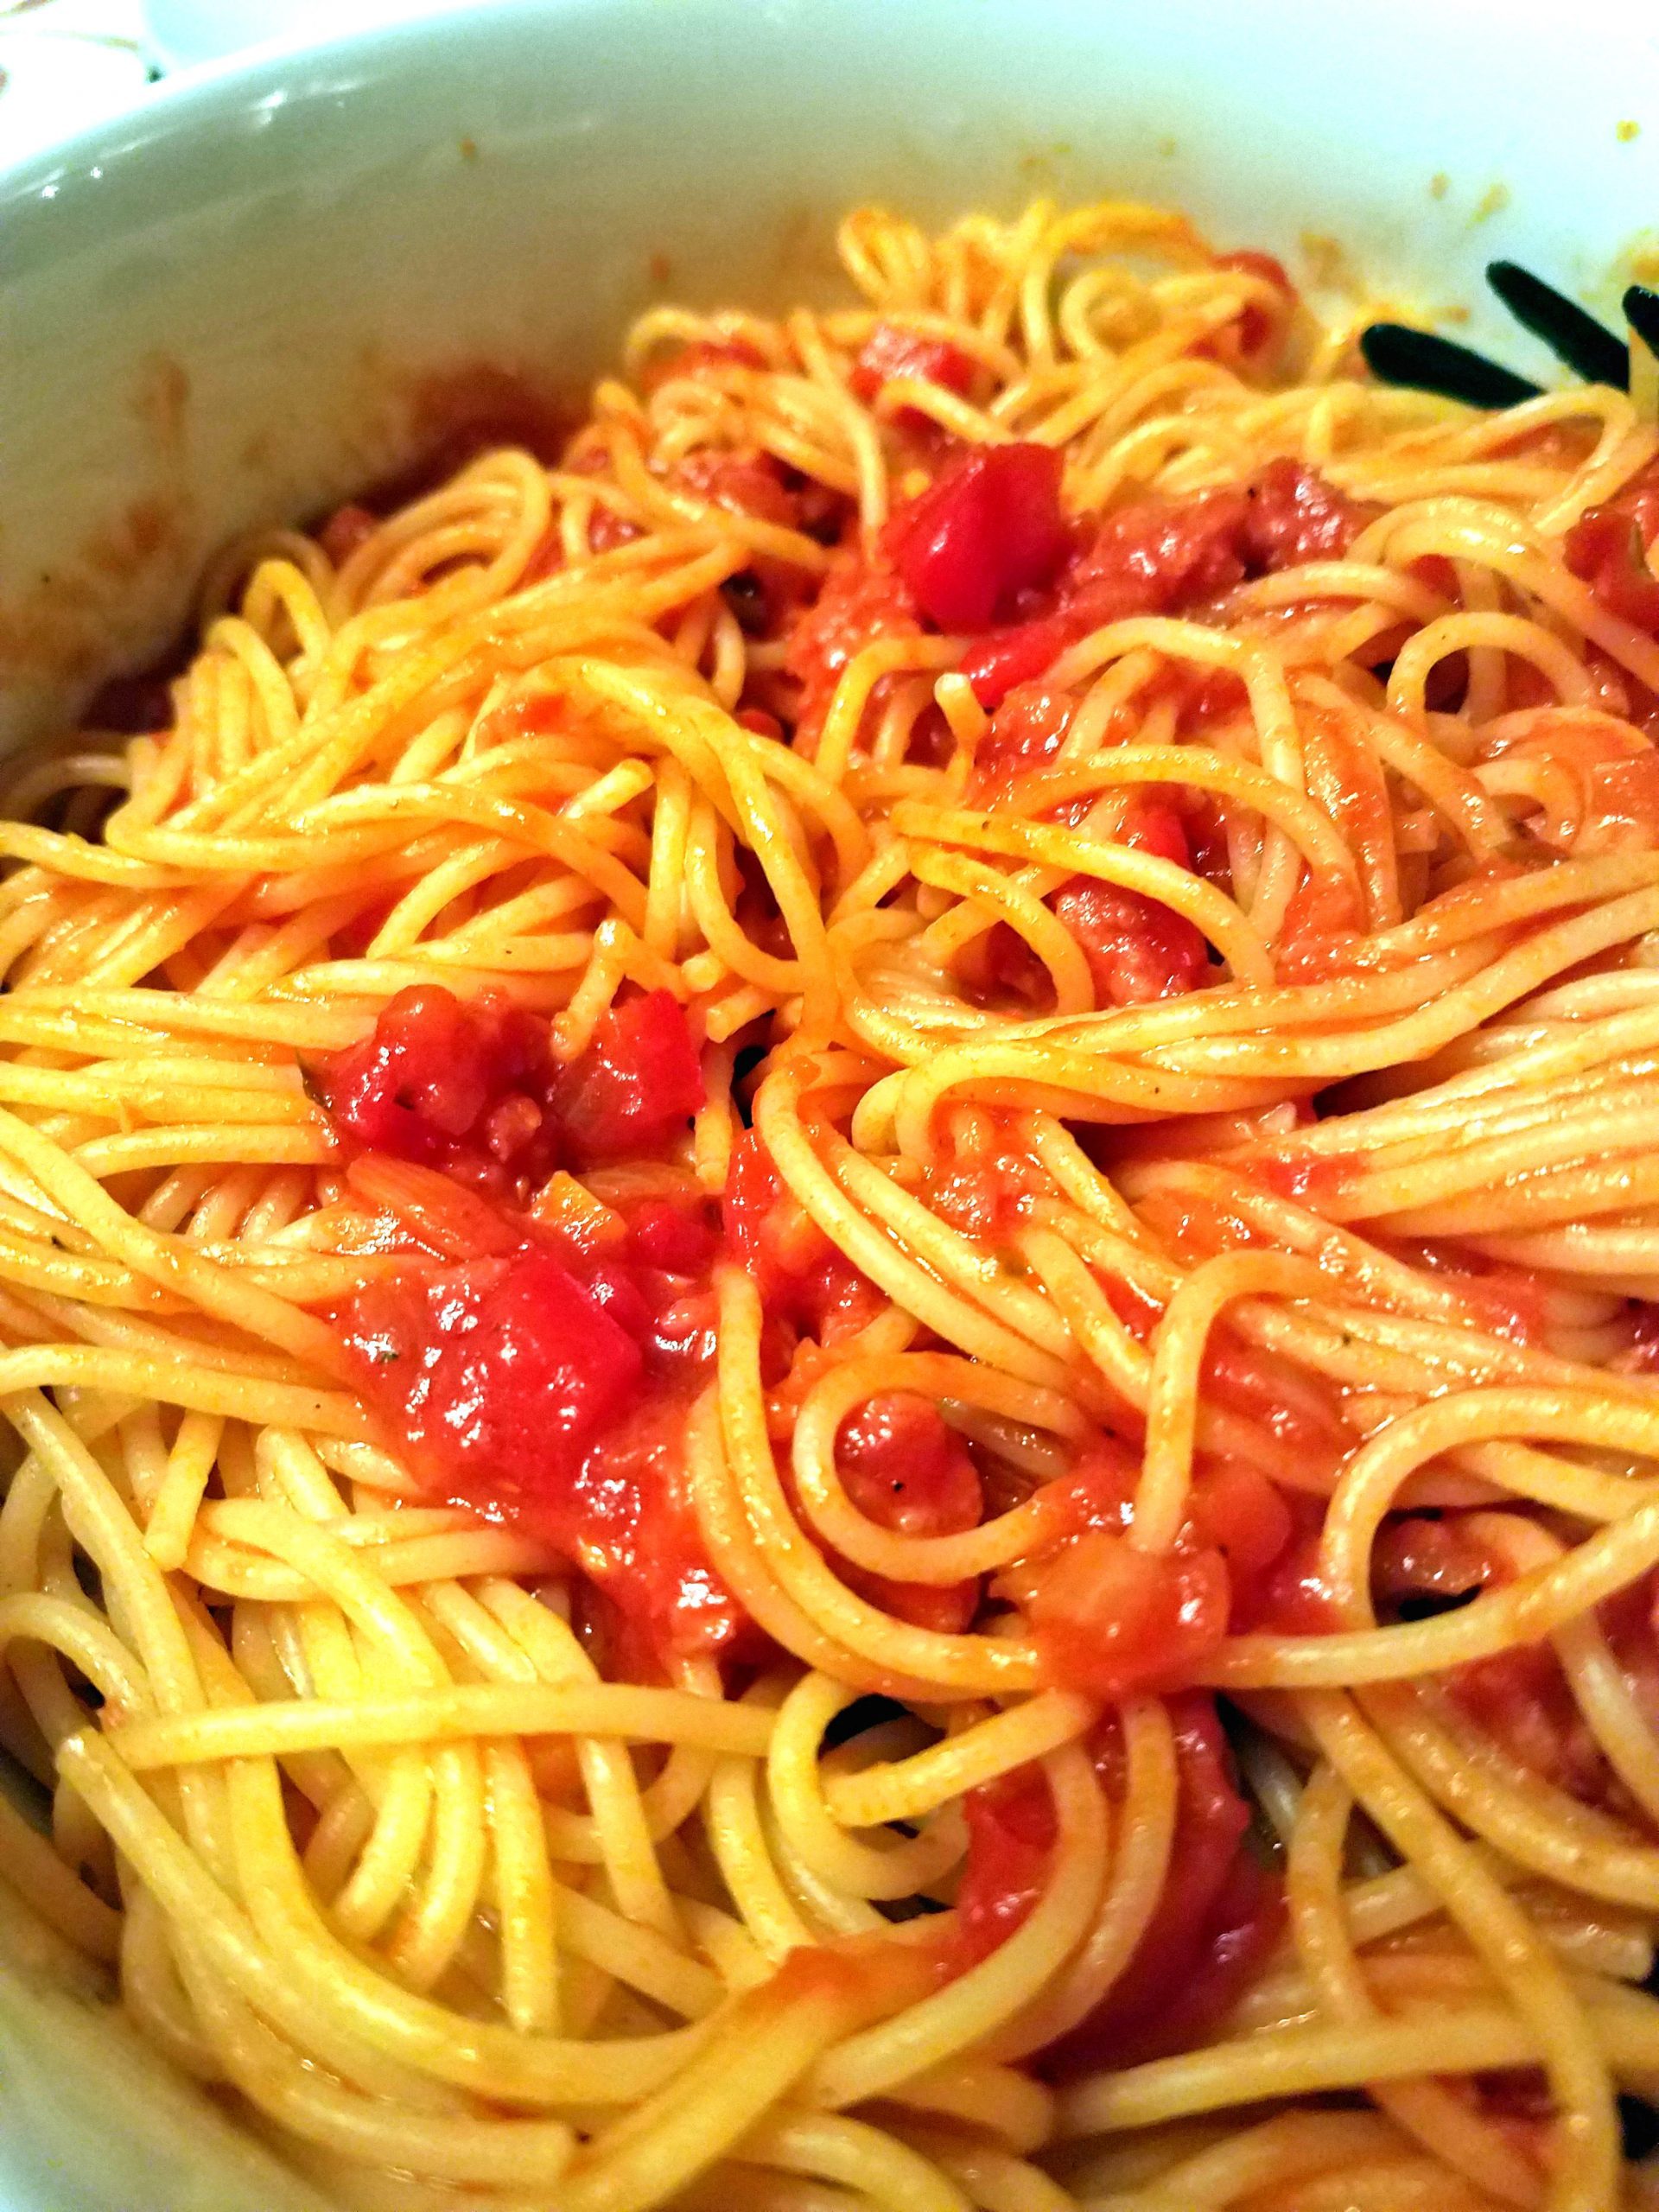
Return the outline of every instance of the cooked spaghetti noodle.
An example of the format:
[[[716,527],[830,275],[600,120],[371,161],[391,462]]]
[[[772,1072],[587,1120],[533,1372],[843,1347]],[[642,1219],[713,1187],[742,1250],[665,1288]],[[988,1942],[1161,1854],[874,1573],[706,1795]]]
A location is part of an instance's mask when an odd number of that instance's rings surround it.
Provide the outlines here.
[[[82,731],[17,768],[0,826],[0,1394],[19,1445],[0,1521],[0,1726],[43,1815],[0,1814],[0,1866],[174,2062],[240,2107],[334,2202],[393,2212],[760,2212],[1573,2208],[1649,2202],[1619,2123],[1659,2092],[1659,430],[1611,389],[1565,391],[1490,417],[1370,383],[1262,256],[1215,256],[1179,218],[1117,205],[964,221],[937,241],[869,211],[843,227],[858,304],[784,318],[653,311],[557,465],[494,450],[410,505],[238,546],[209,580],[198,649],[149,729]]]

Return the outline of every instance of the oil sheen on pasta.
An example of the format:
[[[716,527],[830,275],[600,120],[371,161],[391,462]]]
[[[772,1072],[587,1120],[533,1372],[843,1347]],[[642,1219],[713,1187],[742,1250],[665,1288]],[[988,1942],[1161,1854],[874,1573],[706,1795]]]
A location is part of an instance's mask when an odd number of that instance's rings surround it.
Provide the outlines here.
[[[0,842],[0,1397],[18,1444],[0,1523],[0,1726],[41,1815],[0,1811],[0,1865],[174,2063],[226,2094],[334,2202],[372,2212],[1145,2212],[1648,2205],[1619,2121],[1659,2088],[1659,432],[1611,390],[1572,390],[1491,417],[1371,385],[1262,255],[1212,251],[1179,216],[1118,205],[965,219],[937,240],[873,210],[845,222],[846,303],[823,314],[652,312],[557,465],[493,449],[414,504],[238,546],[208,580],[196,652],[143,729],[76,731],[14,772]]]

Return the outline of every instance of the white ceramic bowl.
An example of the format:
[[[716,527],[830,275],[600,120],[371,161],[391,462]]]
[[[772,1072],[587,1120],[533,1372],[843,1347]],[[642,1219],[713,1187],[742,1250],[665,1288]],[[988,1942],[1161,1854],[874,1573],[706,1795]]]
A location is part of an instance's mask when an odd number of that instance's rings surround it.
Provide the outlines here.
[[[1123,191],[1186,207],[1220,244],[1263,245],[1341,285],[1326,240],[1402,303],[1471,310],[1469,333],[1526,365],[1529,349],[1480,303],[1484,262],[1510,254],[1606,309],[1658,241],[1659,46],[1635,10],[1531,0],[486,0],[486,4],[188,75],[137,112],[0,177],[0,740],[46,728],[102,675],[143,662],[177,626],[203,556],[230,531],[264,517],[304,514],[387,470],[407,448],[431,377],[486,361],[571,393],[610,353],[628,315],[657,294],[770,302],[826,289],[836,213],[876,196],[933,218],[965,207]],[[317,2202],[134,2043],[0,1885],[0,2212],[287,2212]]]

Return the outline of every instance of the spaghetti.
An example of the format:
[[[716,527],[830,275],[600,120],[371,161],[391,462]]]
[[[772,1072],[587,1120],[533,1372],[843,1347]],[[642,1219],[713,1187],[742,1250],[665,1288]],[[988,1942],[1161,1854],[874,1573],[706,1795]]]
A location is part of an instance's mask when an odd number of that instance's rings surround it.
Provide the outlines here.
[[[1659,2088],[1659,434],[1622,392],[1580,387],[1488,416],[1370,383],[1261,255],[1215,256],[1178,216],[1118,205],[963,221],[938,240],[867,210],[842,235],[861,304],[785,318],[654,310],[557,466],[495,450],[413,504],[238,546],[209,578],[199,646],[152,729],[80,731],[16,769],[0,825],[0,1397],[18,1446],[0,1520],[0,1732],[38,1786],[44,1825],[0,1810],[0,1865],[173,2062],[239,2105],[334,2202],[391,2212],[758,2212],[1606,2208],[1656,2201],[1619,2128]]]

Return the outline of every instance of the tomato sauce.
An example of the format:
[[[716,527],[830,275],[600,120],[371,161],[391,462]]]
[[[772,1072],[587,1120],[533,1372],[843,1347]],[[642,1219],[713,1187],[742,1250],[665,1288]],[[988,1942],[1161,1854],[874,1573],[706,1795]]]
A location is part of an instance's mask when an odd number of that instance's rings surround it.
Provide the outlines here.
[[[1659,534],[1659,468],[1651,465],[1608,503],[1587,509],[1566,533],[1562,556],[1568,570],[1590,586],[1592,593],[1607,611],[1640,630],[1659,636],[1659,581],[1649,565],[1648,553]]]
[[[1257,1861],[1243,1840],[1249,1820],[1211,1697],[1192,1692],[1171,1701],[1178,1759],[1178,1816],[1166,1886],[1147,1929],[1113,1989],[1086,2018],[1039,2056],[1039,2071],[1060,2080],[1103,2067],[1127,2065],[1203,2041],[1225,2016],[1276,1943],[1282,1923],[1282,1888],[1278,1877]],[[1052,1802],[1040,1770],[1027,1767],[969,1795],[965,1805],[970,1842],[958,1894],[954,1954],[961,1970],[987,1955],[1024,1923],[1042,1891],[1056,1834]],[[1105,1725],[1094,1740],[1096,1767],[1110,1796],[1122,1796],[1122,1751],[1115,1726]]]
[[[931,1404],[911,1393],[893,1393],[870,1399],[843,1426],[837,1442],[837,1465],[852,1505],[877,1525],[906,1535],[930,1537],[963,1533],[979,1525],[985,1507],[981,1478],[965,1446]],[[960,1633],[970,1624],[979,1606],[978,1577],[944,1586],[906,1583],[874,1573],[830,1554],[838,1577],[884,1610],[911,1624],[944,1633]]]

